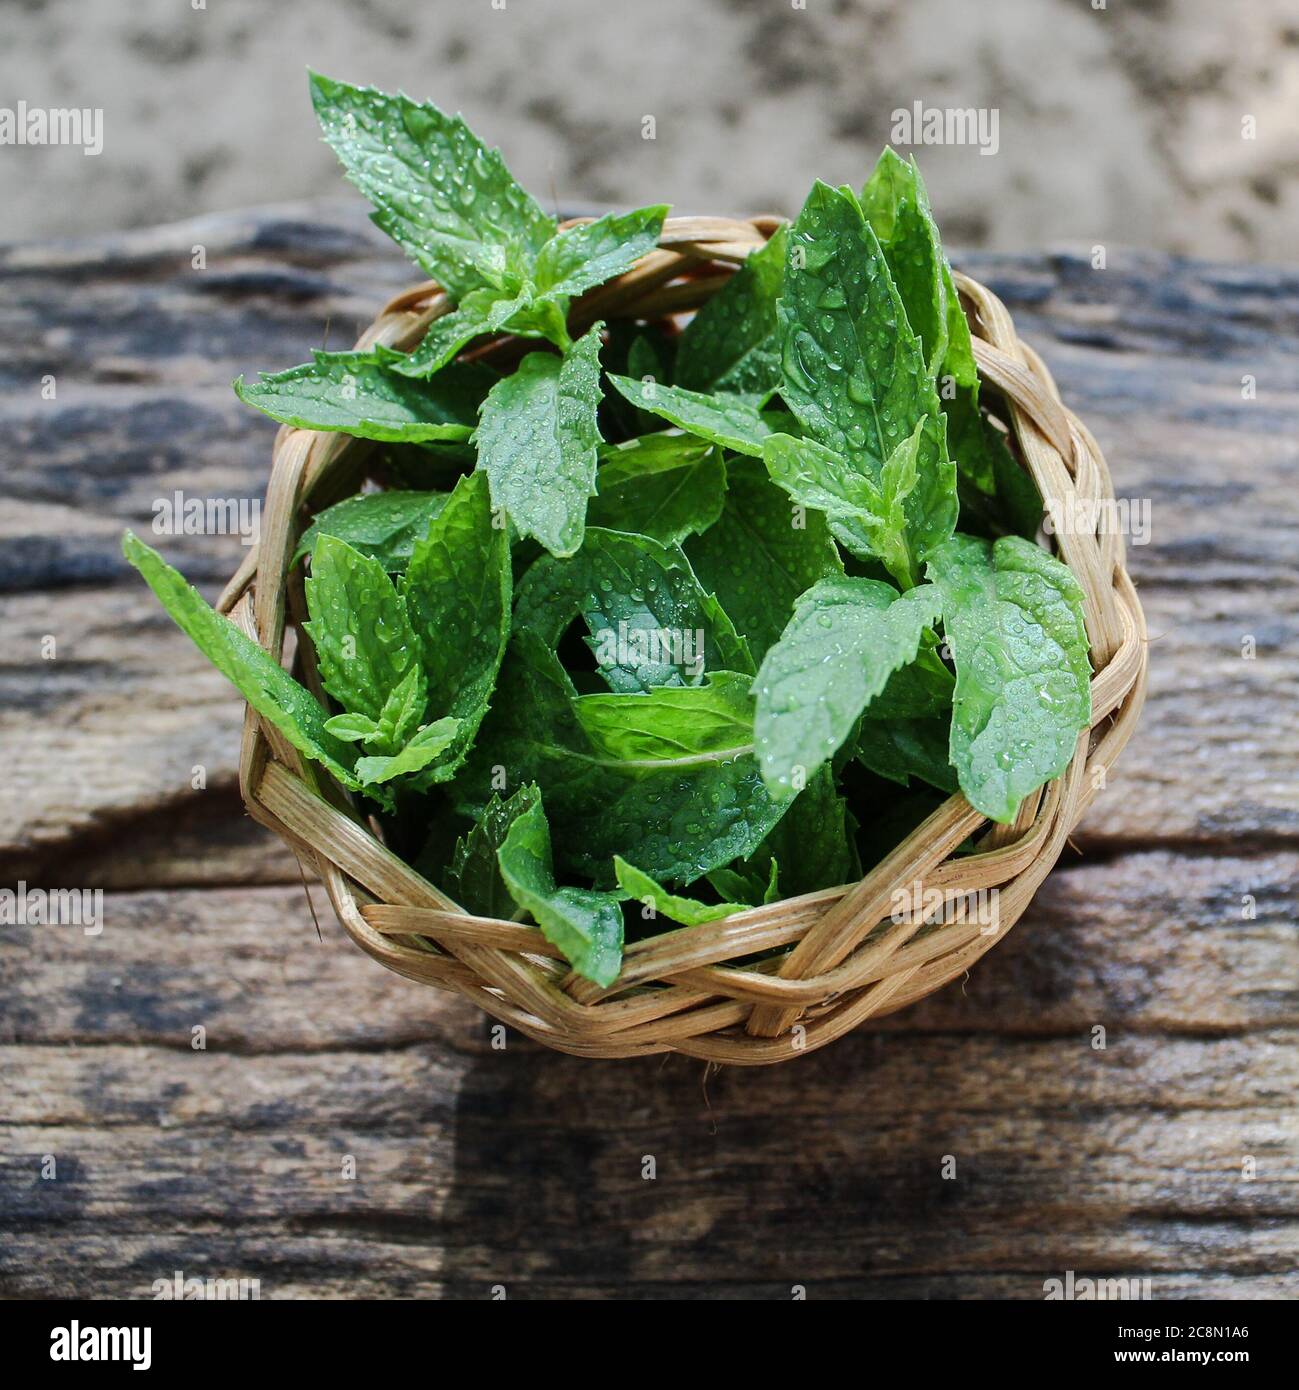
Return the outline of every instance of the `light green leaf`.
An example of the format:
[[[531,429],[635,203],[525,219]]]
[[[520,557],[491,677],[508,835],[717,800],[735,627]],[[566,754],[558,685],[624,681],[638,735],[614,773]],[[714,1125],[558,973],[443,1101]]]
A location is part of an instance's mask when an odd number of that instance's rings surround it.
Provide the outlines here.
[[[428,689],[422,660],[415,660],[401,681],[389,694],[380,713],[375,732],[366,751],[381,754],[393,753],[403,748],[418,729],[428,706]],[[419,650],[422,658],[424,643],[420,641]]]
[[[293,557],[294,562],[311,553],[318,537],[328,535],[344,541],[357,551],[377,561],[390,573],[399,573],[405,569],[416,543],[426,535],[430,521],[440,513],[450,494],[442,492],[412,491],[386,491],[349,497],[320,513],[301,537]]]
[[[600,329],[598,322],[562,359],[550,353],[533,353],[524,358],[516,372],[496,383],[483,404],[476,438],[481,467],[490,479],[492,502],[506,511],[522,535],[536,537],[553,555],[572,556],[582,544],[587,500],[596,490],[597,450],[600,440],[596,417],[600,398],[599,369]]]
[[[726,499],[727,475],[719,448],[693,436],[658,433],[601,448],[597,479],[598,494],[588,504],[587,521],[589,525],[645,535],[667,545],[680,544],[686,537],[706,531],[719,519]]]
[[[568,560],[543,555],[531,567],[519,585],[514,614],[514,631],[534,631],[552,651],[575,616],[584,619],[600,673],[614,690],[628,692],[660,686],[698,684],[707,670],[754,670],[751,654],[715,598],[703,589],[680,548],[662,545],[650,538],[591,527],[580,553]]]
[[[174,621],[224,677],[232,683],[252,708],[274,725],[295,749],[324,766],[340,783],[357,791],[361,785],[353,773],[354,751],[326,729],[327,714],[320,703],[254,642],[226,618],[212,610],[193,587],[149,547],[127,532],[123,540],[123,554],[144,578]]]
[[[539,291],[549,297],[566,301],[590,288],[601,284],[628,269],[657,245],[668,205],[655,205],[624,213],[610,213],[593,221],[566,228],[558,232],[538,253],[533,277]]]
[[[498,851],[498,864],[506,887],[518,906],[530,913],[547,940],[559,949],[577,973],[603,987],[613,984],[622,965],[623,919],[618,894],[558,886],[553,873],[550,828],[541,799],[514,818]]]
[[[755,682],[757,697],[755,731],[764,781],[773,794],[789,798],[850,736],[858,718],[896,669],[915,659],[923,632],[938,616],[937,592],[929,585],[901,595],[878,581],[844,576],[823,580],[801,597],[781,638],[767,654]]]
[[[501,876],[497,853],[514,820],[540,802],[540,793],[536,785],[526,785],[505,800],[494,794],[478,819],[465,836],[458,838],[449,864],[445,871],[443,887],[460,906],[477,915],[492,918],[509,918],[514,912],[515,904]]]
[[[642,915],[661,916],[688,926],[694,926],[717,920],[745,910],[750,905],[740,902],[725,902],[714,904],[706,904],[696,899],[671,894],[653,878],[633,866],[620,856],[615,856],[614,863],[618,885],[627,897],[638,901],[642,907]]]
[[[473,432],[475,412],[495,377],[484,368],[457,366],[427,384],[417,384],[391,369],[405,360],[401,355],[377,349],[368,352],[314,353],[314,362],[246,384],[241,376],[233,385],[239,399],[277,420],[297,428],[344,432],[356,437],[389,442],[466,441]]]
[[[930,557],[929,574],[941,594],[944,626],[957,668],[949,757],[957,771],[962,792],[973,807],[997,822],[1011,822],[1023,797],[1063,772],[1075,752],[1078,735],[1090,722],[1090,669],[1081,590],[1068,568],[1039,548],[1018,537],[1004,537],[994,544],[958,534]]]
[[[349,178],[376,207],[373,219],[425,272],[458,298],[485,284],[502,289],[520,265],[527,266],[555,231],[555,223],[513,179],[497,150],[484,146],[458,116],[448,116],[430,103],[417,104],[401,94],[389,95],[370,88],[358,88],[312,73],[310,79],[312,99],[325,136],[346,168]]]
[[[357,776],[368,785],[388,782],[399,776],[421,773],[433,763],[455,739],[459,721],[448,716],[420,729],[397,754],[368,756],[358,759],[356,766]]]
[[[642,692],[583,695],[574,700],[573,709],[585,733],[601,756],[618,760],[626,766],[639,763],[696,767],[705,762],[721,763],[753,752],[754,706],[750,691],[752,676],[730,672],[714,672],[704,686],[663,686]]]
[[[448,779],[462,762],[486,712],[508,639],[512,584],[507,531],[494,525],[486,480],[480,473],[462,478],[414,551],[403,581],[402,594],[413,627],[419,636],[430,710],[453,716],[458,722],[455,739],[432,775],[435,781]]]
[[[916,456],[917,481],[905,499],[908,550],[919,561],[952,533],[957,512],[954,468],[947,454],[942,412],[919,340],[910,329],[882,249],[851,192],[816,184],[791,232],[784,288],[779,308],[783,344],[781,396],[810,436],[876,482],[897,446],[921,427]]]
[[[766,396],[780,381],[780,353],[776,307],[783,283],[787,233],[781,226],[763,247],[752,253],[726,284],[704,304],[682,333],[676,364],[676,385],[695,391],[719,391]]]
[[[411,666],[420,660],[420,644],[408,620],[405,605],[382,565],[332,536],[320,536],[312,553],[312,572],[305,585],[307,604],[312,619],[304,625],[315,647],[321,678],[326,690],[351,713],[360,713],[378,721],[390,692],[400,685]]]
[[[819,511],[796,512],[789,499],[770,481],[760,461],[734,458],[727,466],[725,506],[715,524],[686,544],[686,553],[701,583],[712,592],[748,642],[755,658],[760,660],[787,623],[796,598],[818,580],[843,570],[824,516]]]
[[[645,382],[610,373],[608,379],[624,398],[638,408],[665,419],[689,433],[740,453],[761,457],[765,439],[774,432],[771,426],[756,407],[734,397],[716,397],[655,382]]]
[[[346,742],[373,742],[378,736],[380,727],[378,722],[362,714],[341,713],[328,718],[324,726],[329,733]]]

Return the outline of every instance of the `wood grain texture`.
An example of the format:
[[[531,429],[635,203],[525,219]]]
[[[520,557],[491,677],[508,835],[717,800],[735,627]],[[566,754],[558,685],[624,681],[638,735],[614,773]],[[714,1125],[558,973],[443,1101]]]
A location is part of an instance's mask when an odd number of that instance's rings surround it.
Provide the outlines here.
[[[1150,696],[1138,735],[1024,920],[965,982],[784,1068],[713,1073],[685,1059],[585,1063],[508,1036],[501,1052],[474,1009],[389,974],[351,948],[317,887],[318,933],[293,855],[243,816],[234,787],[240,707],[117,557],[122,526],[147,534],[155,497],[260,497],[274,427],[234,401],[231,378],[301,362],[311,346],[347,344],[410,274],[352,205],[317,204],[162,228],[101,242],[0,249],[4,467],[0,474],[0,752],[0,883],[105,888],[105,930],[0,927],[0,1291],[17,1296],[141,1296],[170,1274],[260,1277],[263,1296],[513,1296],[788,1298],[799,1283],[813,1296],[1037,1299],[1047,1277],[1147,1276],[1161,1298],[1295,1297],[1299,1292],[1299,725],[1299,578],[1299,274],[1116,254],[1104,272],[1075,257],[969,258],[962,264],[1002,297],[1108,455],[1118,496],[1151,500],[1151,543],[1128,548],[1152,632]],[[184,536],[160,543],[211,598],[242,556],[238,537]]]

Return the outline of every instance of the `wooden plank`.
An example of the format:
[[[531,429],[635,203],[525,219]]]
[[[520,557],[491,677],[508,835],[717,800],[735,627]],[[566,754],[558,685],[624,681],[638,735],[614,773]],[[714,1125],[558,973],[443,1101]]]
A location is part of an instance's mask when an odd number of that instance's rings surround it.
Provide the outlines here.
[[[89,1267],[101,1293],[136,1293],[175,1268],[258,1276],[267,1293],[484,1294],[496,1282],[522,1295],[664,1296],[687,1271],[690,1296],[777,1296],[792,1283],[857,1296],[1040,1296],[1042,1281],[1070,1270],[1153,1278],[1159,1297],[1205,1297],[1214,1278],[1271,1296],[1295,1284],[1292,1253],[1299,1230],[1299,1126],[1293,1109],[1297,1012],[1291,895],[1299,856],[1188,859],[1161,851],[1077,865],[1055,875],[1028,917],[964,984],[788,1067],[713,1075],[684,1058],[596,1064],[553,1055],[514,1036],[497,1052],[470,1007],[388,975],[345,943],[332,921],[318,943],[298,887],[111,894],[102,937],[5,935],[3,989],[9,1023],[0,1068],[17,1079],[7,1110],[0,1188],[9,1255],[0,1259],[0,1288],[22,1293],[32,1278],[24,1263],[40,1240],[42,1289],[83,1293]],[[68,1185],[40,1183],[35,1167],[46,1152],[71,1165]],[[1237,926],[1238,893],[1254,890],[1261,910],[1247,929]],[[1168,920],[1166,883],[1181,871],[1176,919]],[[340,1178],[343,1154],[356,1155],[357,1182]],[[207,1051],[190,1049],[194,1025],[207,1028]],[[946,1154],[958,1163],[954,1183],[938,1175]],[[653,1183],[640,1177],[646,1154],[659,1164]],[[1095,1025],[1108,1029],[1104,1051],[1092,1047]],[[1254,1181],[1241,1180],[1246,1155],[1258,1166]]]

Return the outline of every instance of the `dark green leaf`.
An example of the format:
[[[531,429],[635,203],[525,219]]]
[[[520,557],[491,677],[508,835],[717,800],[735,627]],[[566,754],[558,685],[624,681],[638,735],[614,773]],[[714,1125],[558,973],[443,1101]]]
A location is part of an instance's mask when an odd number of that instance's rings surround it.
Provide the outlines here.
[[[433,774],[433,781],[449,778],[464,758],[486,712],[508,639],[512,583],[507,534],[494,523],[486,481],[480,473],[462,478],[414,552],[403,581],[402,594],[413,627],[419,638],[432,713],[452,715],[459,721],[454,740]]]
[[[587,521],[594,526],[646,535],[666,545],[678,544],[688,536],[706,531],[719,519],[726,499],[727,474],[717,447],[687,435],[651,434],[616,445],[605,445],[600,451],[601,462],[597,474],[598,495],[588,504]]]
[[[914,776],[940,790],[950,793],[957,791],[957,775],[949,760],[949,718],[932,717],[894,720],[871,719],[863,720],[856,744],[857,756],[865,766],[878,775],[907,787]]]
[[[687,884],[736,858],[750,854],[776,823],[782,810],[765,791],[754,757],[738,748],[728,757],[716,746],[701,746],[692,721],[680,720],[679,747],[668,757],[624,760],[602,753],[586,733],[574,710],[577,694],[550,647],[533,632],[519,631],[511,642],[495,703],[465,776],[466,808],[473,812],[486,803],[497,769],[507,769],[512,786],[535,780],[541,787],[557,834],[557,846],[564,869],[598,878],[608,875],[612,855],[619,854],[661,880]],[[655,703],[695,693],[678,687],[619,697],[625,701]]]
[[[920,339],[930,374],[936,374],[947,350],[948,310],[944,259],[923,181],[913,159],[904,162],[891,147],[885,149],[861,194],[861,207],[880,243],[913,333]]]
[[[514,820],[540,802],[540,792],[534,784],[520,788],[505,801],[494,794],[481,815],[466,835],[457,840],[450,863],[445,872],[443,886],[457,903],[471,913],[489,918],[509,918],[513,913],[515,905],[501,876],[497,854]]]
[[[416,543],[426,535],[430,521],[440,513],[446,502],[449,493],[417,491],[386,491],[349,497],[320,513],[300,539],[293,558],[295,562],[312,551],[318,538],[328,535],[345,542],[354,549],[378,562],[390,573],[399,573],[405,569]]]
[[[514,631],[532,630],[553,650],[575,617],[584,619],[599,670],[614,691],[635,691],[663,685],[697,684],[709,670],[754,670],[750,652],[715,599],[702,588],[682,550],[642,536],[589,528],[582,551],[567,561],[545,555],[532,566],[519,586],[514,615]]]
[[[908,549],[920,560],[952,533],[956,516],[955,471],[947,455],[941,409],[919,340],[911,331],[881,247],[852,194],[817,183],[792,229],[780,314],[783,346],[781,395],[811,437],[846,460],[853,469],[878,481],[896,447],[921,427],[916,458],[916,482],[905,498]]]
[[[718,391],[764,396],[777,386],[781,377],[776,307],[783,283],[787,230],[781,226],[763,248],[753,252],[722,289],[712,296],[697,313],[682,334],[677,360],[676,385],[699,392]]]
[[[740,458],[727,464],[725,506],[715,524],[685,545],[687,555],[702,585],[711,590],[750,646],[755,659],[760,660],[788,621],[795,599],[818,580],[843,570],[823,514],[791,506],[790,500],[771,483],[761,462]]]
[[[318,538],[312,553],[312,572],[305,585],[307,604],[312,619],[304,625],[315,647],[322,681],[327,691],[348,710],[378,721],[390,693],[397,688],[420,657],[420,644],[408,620],[405,605],[382,565],[338,539],[324,534]]]
[[[557,886],[553,873],[550,828],[540,799],[513,819],[498,852],[499,869],[507,889],[517,905],[531,914],[547,940],[559,949],[577,973],[603,987],[613,984],[621,967],[623,923],[619,894]]]

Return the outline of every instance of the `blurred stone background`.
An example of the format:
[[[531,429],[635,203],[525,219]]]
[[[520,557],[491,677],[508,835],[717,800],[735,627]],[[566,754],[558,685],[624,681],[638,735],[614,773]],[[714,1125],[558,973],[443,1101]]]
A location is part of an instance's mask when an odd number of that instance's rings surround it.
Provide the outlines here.
[[[683,211],[795,211],[812,177],[859,183],[890,134],[890,111],[918,100],[931,107],[997,107],[1001,148],[991,158],[968,146],[917,150],[948,243],[1001,250],[1117,243],[1219,257],[1293,260],[1299,225],[1299,4],[1294,0],[620,0],[0,0],[0,105],[103,107],[105,146],[97,158],[73,148],[0,147],[0,241],[71,236],[186,218],[199,213],[316,195],[347,196],[332,155],[318,140],[305,89],[306,66],[457,107],[543,201],[571,208],[667,200]],[[646,115],[655,117],[656,139],[641,138]],[[1254,117],[1256,139],[1242,138],[1243,118]]]

